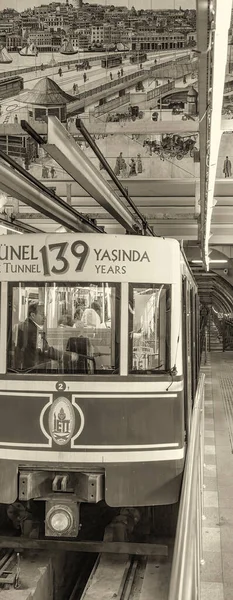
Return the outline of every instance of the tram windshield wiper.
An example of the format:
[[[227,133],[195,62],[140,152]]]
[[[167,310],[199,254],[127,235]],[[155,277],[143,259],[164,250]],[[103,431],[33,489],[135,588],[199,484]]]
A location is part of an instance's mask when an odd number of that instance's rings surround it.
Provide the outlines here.
[[[153,373],[159,371],[163,366],[163,364],[162,364],[157,367],[148,369],[140,369],[142,370],[137,369],[133,370],[134,373],[147,374]]]
[[[154,368],[148,369],[145,371],[149,374],[150,373],[153,373],[159,371],[163,366],[163,364],[159,365],[159,366]]]

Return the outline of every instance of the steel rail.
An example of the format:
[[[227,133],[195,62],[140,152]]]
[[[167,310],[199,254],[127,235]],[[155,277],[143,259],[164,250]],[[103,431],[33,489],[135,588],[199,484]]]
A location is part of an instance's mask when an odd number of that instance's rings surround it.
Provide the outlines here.
[[[4,227],[7,229],[22,233],[43,233],[43,230],[37,228],[28,224],[24,224],[23,222],[13,218],[12,220],[9,218],[3,218],[0,214],[0,226]]]

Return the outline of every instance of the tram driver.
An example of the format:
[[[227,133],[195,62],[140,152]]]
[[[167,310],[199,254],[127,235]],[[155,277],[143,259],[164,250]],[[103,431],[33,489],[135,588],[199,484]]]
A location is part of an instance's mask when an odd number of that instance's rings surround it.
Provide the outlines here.
[[[44,304],[40,303],[37,301],[30,301],[28,308],[28,316],[24,322],[19,324],[18,329],[16,349],[16,361],[17,369],[24,369],[28,370],[43,366],[47,362],[53,360],[58,361],[62,360],[66,368],[69,368],[71,363],[74,363],[78,361],[78,354],[74,352],[62,351],[50,346],[47,341],[44,329],[45,317]]]

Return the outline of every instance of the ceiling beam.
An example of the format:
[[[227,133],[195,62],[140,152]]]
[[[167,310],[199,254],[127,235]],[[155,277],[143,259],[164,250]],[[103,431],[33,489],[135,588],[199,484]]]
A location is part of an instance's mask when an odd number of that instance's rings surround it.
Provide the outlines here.
[[[0,163],[0,187],[4,192],[30,206],[73,231],[85,232],[90,233],[97,232],[101,232],[100,228],[93,224],[87,218],[80,214],[71,206],[51,192],[42,184],[38,181],[10,157],[0,150],[0,156],[6,161]]]
[[[0,187],[4,192],[13,197],[32,207],[48,217],[66,227],[72,231],[93,233],[97,229],[89,225],[81,222],[75,215],[75,209],[73,214],[66,210],[63,204],[58,204],[55,199],[45,195],[40,190],[30,183],[27,179],[5,164],[0,163]],[[102,231],[99,228],[98,231]]]

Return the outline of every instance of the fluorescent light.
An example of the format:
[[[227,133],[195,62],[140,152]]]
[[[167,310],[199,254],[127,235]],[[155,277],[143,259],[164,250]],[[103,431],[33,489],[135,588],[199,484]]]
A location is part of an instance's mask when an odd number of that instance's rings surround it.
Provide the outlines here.
[[[23,232],[18,230],[19,229],[16,229],[7,225],[0,224],[0,228],[1,227],[5,229],[9,230],[15,233],[22,234],[23,234]]]
[[[227,259],[219,259],[213,260],[215,259],[211,259],[210,258],[209,263],[220,263],[224,264],[229,262],[228,261]],[[203,261],[201,260],[192,260],[191,262],[194,264],[202,264]]]

